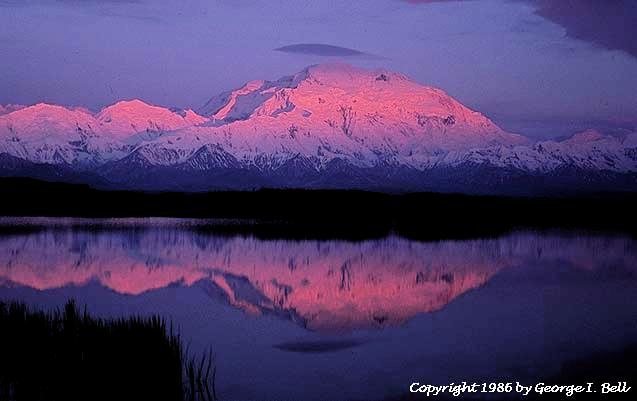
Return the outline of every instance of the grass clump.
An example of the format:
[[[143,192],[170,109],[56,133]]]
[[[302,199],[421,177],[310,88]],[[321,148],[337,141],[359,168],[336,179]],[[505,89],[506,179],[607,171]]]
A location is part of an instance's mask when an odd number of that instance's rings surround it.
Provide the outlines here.
[[[214,389],[215,365],[210,351],[199,358],[189,357],[183,346],[179,335],[174,333],[163,318],[157,316],[114,319],[101,319],[90,316],[85,309],[82,313],[73,301],[69,301],[62,310],[46,311],[34,311],[22,303],[0,303],[0,401],[8,401],[143,400],[210,401],[217,399]]]

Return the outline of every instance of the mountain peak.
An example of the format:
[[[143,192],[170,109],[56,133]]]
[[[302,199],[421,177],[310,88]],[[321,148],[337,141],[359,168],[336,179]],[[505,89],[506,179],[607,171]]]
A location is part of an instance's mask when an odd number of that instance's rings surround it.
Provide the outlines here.
[[[91,113],[81,108],[70,108],[58,105],[41,102],[33,105],[19,108],[3,115],[2,118],[6,118],[18,123],[24,123],[33,124],[37,122],[59,123],[64,122],[69,122],[91,118]]]
[[[362,92],[372,90],[388,90],[393,87],[408,86],[424,87],[411,81],[402,74],[382,69],[370,70],[344,63],[324,63],[309,66],[298,73],[286,76],[274,81],[257,80],[251,81],[236,89],[221,94],[212,98],[199,110],[200,114],[212,117],[217,120],[233,121],[248,119],[260,105],[267,101],[278,93],[280,97],[287,97],[282,91],[289,89],[297,92],[316,91],[308,88],[322,87],[321,91],[327,91],[332,88],[352,93]]]
[[[348,147],[360,145],[345,143],[351,141],[362,143],[382,153],[386,147],[423,146],[444,150],[458,149],[495,144],[513,145],[526,142],[523,137],[507,133],[481,114],[469,109],[441,90],[421,85],[400,74],[385,70],[371,70],[340,63],[331,63],[310,66],[298,73],[275,81],[252,81],[239,88],[212,99],[205,106],[205,114],[215,119],[217,125],[233,131],[276,135],[297,131]]]
[[[613,138],[609,135],[606,135],[595,129],[589,129],[576,133],[566,140],[567,142],[572,143],[585,143],[592,142],[607,138]]]
[[[120,136],[133,134],[143,132],[149,132],[157,133],[174,130],[200,124],[208,120],[189,110],[184,111],[176,109],[172,110],[158,106],[151,105],[139,99],[133,99],[118,102],[101,110],[96,116],[98,120],[103,125],[110,131]]]
[[[123,110],[127,112],[135,111],[139,111],[146,110],[150,108],[159,108],[158,106],[154,106],[147,103],[139,99],[131,99],[129,100],[121,100],[111,105],[106,107],[100,111],[100,114],[107,112],[118,111]]]
[[[315,187],[323,185],[355,188],[392,187],[453,189],[455,185],[473,185],[470,181],[482,171],[492,171],[500,177],[543,174],[573,168],[594,172],[609,171],[618,174],[617,185],[633,185],[634,178],[618,175],[637,172],[637,134],[607,135],[590,129],[562,142],[548,141],[531,146],[528,139],[505,131],[479,112],[470,109],[442,90],[422,85],[398,73],[385,70],[369,70],[345,64],[312,65],[299,72],[273,81],[256,80],[214,98],[204,107],[207,118],[188,110],[155,106],[138,99],[119,101],[95,114],[84,110],[46,104],[38,104],[0,116],[0,152],[33,162],[88,166],[110,181],[151,188],[164,186],[163,171],[179,186],[192,182],[193,188],[227,188],[272,185]],[[153,166],[162,168],[154,180],[146,178]],[[494,181],[487,175],[484,184]]]
[[[348,87],[375,84],[390,83],[394,81],[410,81],[407,77],[402,74],[383,69],[376,69],[370,70],[344,63],[324,63],[310,66],[295,76],[298,81],[308,81],[325,85],[344,88]]]
[[[71,111],[69,108],[59,105],[44,102],[40,102],[23,108],[17,111],[23,110],[21,111],[34,113],[37,112],[66,112]]]

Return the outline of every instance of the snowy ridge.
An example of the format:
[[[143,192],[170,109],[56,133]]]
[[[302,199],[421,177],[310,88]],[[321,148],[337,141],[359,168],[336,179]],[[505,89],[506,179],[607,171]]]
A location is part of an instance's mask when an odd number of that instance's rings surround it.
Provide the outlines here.
[[[401,187],[403,180],[422,181],[420,187],[430,188],[431,181],[443,181],[450,171],[475,174],[479,167],[497,172],[501,177],[522,174],[532,176],[561,174],[565,171],[590,172],[609,183],[619,177],[629,186],[636,182],[637,164],[637,133],[609,136],[589,129],[566,140],[533,143],[525,137],[504,131],[485,116],[464,106],[441,90],[421,85],[400,74],[382,70],[366,70],[346,65],[329,64],[309,67],[299,73],[273,81],[252,81],[240,88],[214,97],[199,111],[170,109],[147,104],[139,100],[121,101],[94,114],[86,110],[43,104],[26,107],[10,106],[0,109],[0,152],[26,161],[93,170],[121,186],[162,188],[168,174],[175,185],[178,180],[187,180],[197,189],[224,188],[240,175],[248,187],[269,186],[329,186],[333,181],[340,187]],[[220,179],[220,170],[233,172]]]
[[[9,104],[5,105],[0,105],[0,115],[2,115],[10,113],[26,107],[26,106],[14,104]]]

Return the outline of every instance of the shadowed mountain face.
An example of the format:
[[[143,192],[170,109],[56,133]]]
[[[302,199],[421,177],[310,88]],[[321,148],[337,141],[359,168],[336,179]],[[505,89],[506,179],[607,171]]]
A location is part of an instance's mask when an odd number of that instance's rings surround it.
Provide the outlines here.
[[[420,313],[440,310],[459,296],[486,283],[497,273],[505,268],[538,263],[567,263],[575,268],[590,271],[607,263],[633,273],[637,262],[635,242],[625,238],[587,237],[518,233],[497,239],[420,243],[394,237],[364,242],[327,241],[266,241],[242,237],[225,238],[197,233],[197,221],[171,220],[155,220],[150,224],[132,220],[104,220],[100,230],[83,225],[82,220],[20,220],[35,231],[0,237],[0,282],[12,286],[25,286],[40,290],[85,285],[96,282],[118,293],[136,295],[174,285],[193,287],[250,314],[273,314],[293,321],[312,330],[327,331],[380,327],[400,324]],[[36,225],[49,224],[49,229],[37,230]]]
[[[250,189],[264,187],[340,188],[508,193],[533,193],[566,189],[609,190],[634,190],[637,186],[637,134],[628,131],[614,137],[587,130],[566,140],[534,143],[524,137],[504,131],[485,116],[466,107],[441,90],[421,85],[400,74],[384,70],[366,70],[338,64],[311,66],[299,73],[273,81],[252,81],[239,88],[211,98],[199,111],[170,109],[149,105],[137,100],[119,102],[94,114],[86,110],[43,104],[13,109],[0,116],[0,176],[43,177],[43,166],[50,170],[46,178],[75,182],[79,173],[86,183],[117,188],[164,190]]]

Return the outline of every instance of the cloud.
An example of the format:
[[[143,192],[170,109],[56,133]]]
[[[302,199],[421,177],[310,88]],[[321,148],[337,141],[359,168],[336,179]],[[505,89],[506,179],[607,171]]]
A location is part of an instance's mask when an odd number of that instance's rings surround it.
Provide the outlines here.
[[[637,5],[637,1],[633,0],[524,0],[536,7],[536,14],[565,28],[567,36],[593,43],[601,47],[613,50],[621,50],[637,58]]]
[[[621,50],[637,58],[637,0],[507,0],[527,3],[534,7],[536,14],[563,27],[567,36],[592,43],[600,47],[612,50]],[[445,2],[463,2],[471,0],[399,0],[411,4],[425,4]]]
[[[295,44],[281,47],[273,50],[288,53],[297,54],[312,55],[330,57],[346,57],[369,56],[369,54],[356,50],[344,47],[325,44],[301,43],[303,44]]]

